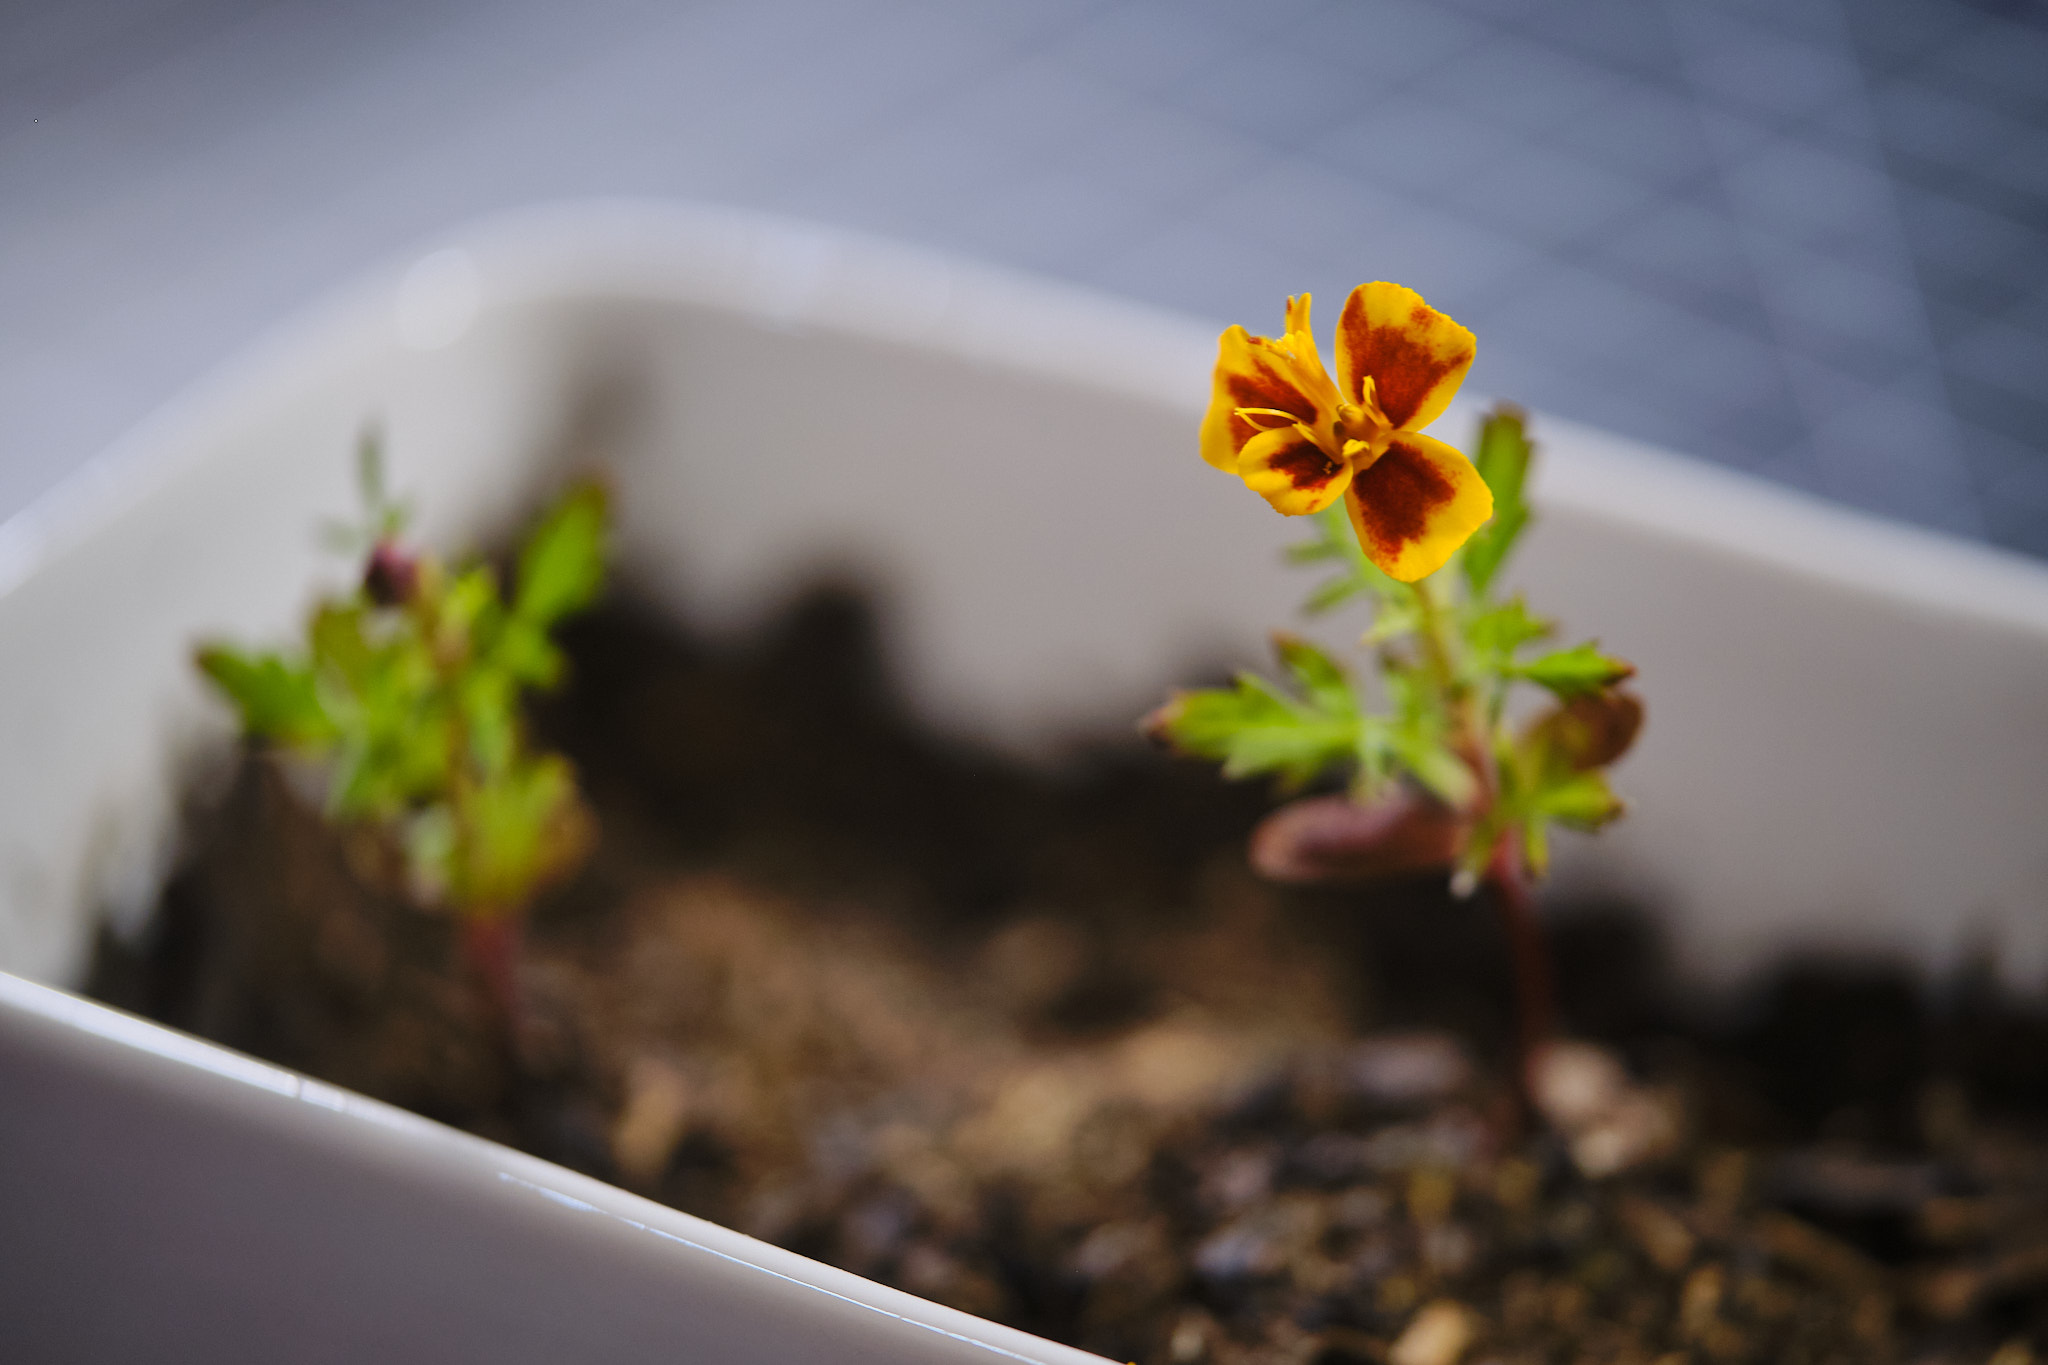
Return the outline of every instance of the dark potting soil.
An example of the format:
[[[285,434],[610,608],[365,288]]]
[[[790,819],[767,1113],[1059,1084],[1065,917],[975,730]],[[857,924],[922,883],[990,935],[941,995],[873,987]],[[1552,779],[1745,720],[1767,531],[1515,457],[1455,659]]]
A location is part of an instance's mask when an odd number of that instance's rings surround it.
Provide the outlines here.
[[[1056,765],[1030,766],[921,726],[900,704],[863,597],[821,588],[753,637],[714,644],[629,605],[611,605],[569,630],[574,682],[534,722],[576,761],[604,828],[586,871],[535,910],[522,963],[523,1056],[510,1061],[447,924],[354,875],[367,852],[322,827],[273,760],[247,754],[193,820],[189,851],[142,943],[103,943],[93,989],[109,1002],[529,1150],[815,1257],[1031,1331],[1146,1365],[1510,1362],[2029,1362],[2048,1349],[2048,1008],[2002,994],[1984,966],[1933,984],[1891,964],[1791,963],[1739,996],[1706,1001],[1673,979],[1648,920],[1621,907],[1557,907],[1550,920],[1567,1032],[1588,1041],[1575,1083],[1635,1117],[1617,1147],[1590,1128],[1524,1123],[1504,1076],[1513,986],[1489,905],[1450,898],[1438,879],[1346,891],[1281,890],[1250,876],[1241,849],[1271,795],[1124,740],[1077,747]]]

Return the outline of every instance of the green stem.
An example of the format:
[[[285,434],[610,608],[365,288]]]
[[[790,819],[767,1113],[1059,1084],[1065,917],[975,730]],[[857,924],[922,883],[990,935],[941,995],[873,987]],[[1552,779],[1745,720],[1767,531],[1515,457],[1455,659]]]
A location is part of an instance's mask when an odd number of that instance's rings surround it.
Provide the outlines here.
[[[1421,636],[1425,655],[1432,675],[1447,707],[1452,703],[1457,686],[1457,672],[1454,649],[1443,611],[1429,579],[1425,578],[1409,585],[1416,601],[1422,623]]]
[[[470,660],[468,638],[450,639],[437,589],[417,592],[411,602],[446,704],[444,736],[450,778],[445,796],[452,823],[451,888],[461,922],[463,952],[483,991],[492,1020],[508,1059],[517,1067],[525,1018],[524,998],[518,986],[517,967],[522,954],[522,915],[499,907],[472,905],[469,870],[477,865],[481,835],[475,810],[475,779],[472,774],[470,737],[466,719],[457,701],[464,671]]]
[[[1482,820],[1498,788],[1488,736],[1490,729],[1469,688],[1460,681],[1457,654],[1459,646],[1447,615],[1429,578],[1411,584],[1421,619],[1420,633],[1424,656],[1437,691],[1440,711],[1451,720],[1454,746],[1473,774],[1478,786],[1470,812],[1476,825]]]
[[[1490,817],[1500,789],[1491,736],[1497,722],[1473,691],[1458,681],[1455,645],[1446,615],[1427,579],[1412,584],[1418,604],[1425,657],[1440,690],[1441,704],[1453,721],[1456,746],[1478,782],[1469,814],[1474,837],[1494,839],[1486,859],[1485,878],[1491,888],[1511,954],[1516,992],[1516,1079],[1526,1109],[1529,1099],[1530,1069],[1537,1050],[1552,1036],[1555,1028],[1555,990],[1549,954],[1522,853],[1521,830],[1510,824],[1497,824]]]

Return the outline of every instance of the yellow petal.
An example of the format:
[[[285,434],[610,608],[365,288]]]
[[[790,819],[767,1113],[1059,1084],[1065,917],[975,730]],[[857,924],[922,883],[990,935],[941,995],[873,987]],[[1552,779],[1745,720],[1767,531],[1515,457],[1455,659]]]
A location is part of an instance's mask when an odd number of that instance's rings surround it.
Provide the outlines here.
[[[1288,299],[1285,315],[1285,328],[1281,343],[1292,355],[1298,380],[1308,391],[1321,396],[1327,411],[1334,412],[1340,397],[1323,366],[1311,326],[1311,295],[1306,292]]]
[[[1306,515],[1322,510],[1341,496],[1353,478],[1349,465],[1328,455],[1315,441],[1313,433],[1301,425],[1262,432],[1245,445],[1237,470],[1245,483],[1284,515]]]
[[[1359,402],[1364,378],[1373,379],[1378,408],[1395,427],[1416,431],[1441,416],[1473,362],[1477,347],[1472,332],[1428,306],[1414,290],[1392,283],[1376,282],[1361,285],[1348,297],[1338,326],[1335,351],[1339,388],[1350,401]]]
[[[1212,387],[1212,399],[1199,432],[1202,458],[1217,468],[1235,472],[1240,452],[1267,424],[1254,424],[1235,415],[1240,408],[1280,410],[1313,427],[1327,427],[1335,411],[1338,396],[1315,353],[1312,339],[1304,332],[1277,340],[1249,335],[1242,326],[1233,326],[1222,333]],[[1306,319],[1306,296],[1301,296],[1301,315]]]
[[[1429,436],[1398,431],[1384,456],[1353,478],[1346,501],[1352,523],[1366,556],[1392,578],[1410,583],[1436,570],[1493,514],[1492,494],[1471,464],[1457,450]]]
[[[1288,335],[1300,334],[1312,337],[1310,314],[1312,297],[1307,291],[1299,295],[1290,296],[1286,305],[1284,329]]]

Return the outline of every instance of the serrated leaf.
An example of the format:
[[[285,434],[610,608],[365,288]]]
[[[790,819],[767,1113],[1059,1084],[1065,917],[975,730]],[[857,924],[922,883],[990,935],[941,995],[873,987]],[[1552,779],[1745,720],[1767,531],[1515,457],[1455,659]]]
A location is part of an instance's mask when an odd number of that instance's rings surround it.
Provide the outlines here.
[[[565,669],[563,655],[544,630],[524,615],[506,615],[489,644],[489,664],[522,684],[549,689],[559,682]]]
[[[1368,799],[1382,790],[1394,778],[1396,757],[1394,750],[1392,728],[1383,717],[1361,713],[1358,719],[1353,755],[1358,766],[1352,784],[1353,796],[1358,799]]]
[[[1313,588],[1302,609],[1307,614],[1318,614],[1359,595],[1369,593],[1382,602],[1401,596],[1405,588],[1376,567],[1363,553],[1341,501],[1313,516],[1314,539],[1290,547],[1287,553],[1291,563],[1331,561],[1341,566],[1340,573]]]
[[[459,683],[458,703],[468,741],[469,754],[478,771],[489,776],[509,767],[517,750],[519,731],[516,707],[517,691],[515,680],[502,672],[477,670],[469,673]]]
[[[379,541],[399,535],[410,518],[410,509],[405,502],[390,495],[386,485],[381,433],[373,424],[359,434],[356,453],[356,481],[363,514],[360,522],[326,521],[319,528],[320,540],[329,548],[343,553],[359,554],[368,550]]]
[[[1311,704],[1335,718],[1356,714],[1357,700],[1345,671],[1321,649],[1310,641],[1288,633],[1276,632],[1273,638],[1276,653]]]
[[[1403,767],[1433,795],[1446,805],[1456,809],[1464,808],[1476,795],[1477,780],[1469,765],[1441,743],[1409,741],[1397,744],[1396,753]]]
[[[590,819],[577,794],[573,771],[563,759],[550,755],[517,764],[467,792],[460,808],[466,836],[457,841],[452,869],[455,892],[468,904],[479,909],[499,909],[520,904],[572,867],[586,849],[590,838]]]
[[[607,498],[601,485],[586,482],[571,489],[543,518],[522,549],[518,570],[516,614],[544,628],[593,602],[602,584],[605,570]]]
[[[1296,787],[1313,779],[1322,771],[1351,757],[1357,740],[1358,722],[1355,715],[1333,715],[1284,695],[1263,679],[1246,672],[1228,689],[1204,689],[1180,693],[1154,717],[1154,729],[1183,753],[1220,762],[1226,777],[1239,778],[1271,773]]]
[[[1505,671],[1508,676],[1524,679],[1544,687],[1563,700],[1594,694],[1613,686],[1634,674],[1635,668],[1626,661],[1602,654],[1595,643],[1589,641],[1522,663],[1510,665]]]
[[[1507,602],[1470,611],[1464,619],[1464,632],[1469,648],[1497,668],[1503,666],[1517,650],[1552,633],[1553,623],[1528,612],[1523,598],[1519,594]]]
[[[1578,829],[1593,830],[1618,817],[1622,811],[1622,804],[1609,788],[1603,773],[1597,769],[1549,777],[1529,796],[1528,809],[1530,814]]]
[[[1476,795],[1476,778],[1470,766],[1449,746],[1449,719],[1437,705],[1438,693],[1419,669],[1391,660],[1381,675],[1395,713],[1387,720],[1387,743],[1395,765],[1412,776],[1447,805],[1461,808]]]
[[[1523,494],[1533,448],[1526,435],[1526,419],[1520,408],[1501,403],[1483,419],[1473,463],[1494,497],[1494,518],[1468,539],[1461,554],[1461,568],[1473,597],[1483,597],[1531,517]]]
[[[496,575],[488,565],[476,565],[461,573],[447,585],[439,603],[438,620],[441,630],[451,638],[466,638],[483,622],[488,629],[488,618],[499,605]]]
[[[361,684],[375,666],[377,652],[365,636],[365,611],[359,604],[351,601],[322,603],[316,610],[307,630],[314,672],[319,675],[331,675],[353,687]]]
[[[322,703],[312,667],[291,661],[275,653],[249,654],[224,646],[207,646],[197,652],[197,665],[238,710],[244,731],[251,736],[299,746],[323,745],[334,738],[335,728]]]
[[[1379,644],[1413,634],[1423,627],[1424,617],[1419,604],[1412,594],[1406,598],[1382,598],[1378,604],[1371,624],[1362,637],[1362,642],[1369,645]]]

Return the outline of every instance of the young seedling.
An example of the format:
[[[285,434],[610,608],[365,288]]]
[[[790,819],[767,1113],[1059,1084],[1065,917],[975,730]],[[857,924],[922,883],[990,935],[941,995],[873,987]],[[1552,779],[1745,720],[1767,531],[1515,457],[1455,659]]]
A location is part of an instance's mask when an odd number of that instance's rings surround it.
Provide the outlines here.
[[[1498,575],[1532,516],[1522,493],[1532,453],[1521,411],[1501,404],[1484,419],[1473,460],[1421,432],[1448,404],[1474,358],[1473,334],[1398,285],[1369,283],[1351,293],[1337,331],[1335,381],[1325,373],[1309,325],[1309,298],[1290,299],[1283,337],[1262,339],[1234,326],[1224,334],[1201,442],[1205,459],[1238,475],[1283,514],[1314,516],[1316,533],[1289,556],[1336,570],[1307,597],[1309,614],[1362,600],[1373,613],[1361,643],[1370,650],[1376,690],[1309,641],[1282,633],[1274,638],[1286,683],[1244,672],[1231,688],[1179,691],[1145,724],[1181,752],[1219,762],[1228,778],[1270,775],[1288,792],[1341,776],[1343,793],[1300,798],[1274,812],[1253,834],[1250,857],[1260,872],[1283,881],[1353,881],[1442,867],[1461,895],[1486,884],[1500,913],[1516,966],[1521,1080],[1555,1027],[1551,975],[1530,885],[1547,870],[1550,828],[1596,829],[1622,814],[1603,771],[1629,748],[1643,717],[1640,702],[1621,686],[1635,670],[1590,642],[1554,648],[1555,625],[1497,589]],[[1510,693],[1524,684],[1549,693],[1549,705],[1523,724],[1511,718]]]
[[[378,444],[372,436],[359,451],[365,520],[339,537],[364,563],[357,586],[316,603],[297,648],[257,652],[214,643],[197,650],[198,667],[239,713],[245,736],[310,763],[323,780],[328,820],[368,835],[389,851],[414,899],[457,916],[467,957],[509,1041],[516,1045],[522,1014],[515,970],[523,918],[537,895],[573,871],[591,847],[595,826],[565,758],[533,751],[519,708],[524,692],[558,684],[566,663],[550,634],[564,618],[590,604],[602,586],[607,529],[605,492],[592,482],[573,486],[540,518],[521,549],[509,600],[489,564],[449,565],[402,542],[406,513],[384,490]]]

